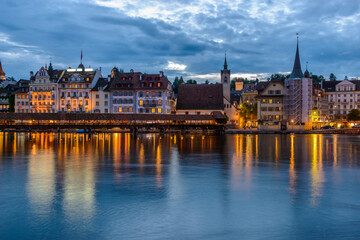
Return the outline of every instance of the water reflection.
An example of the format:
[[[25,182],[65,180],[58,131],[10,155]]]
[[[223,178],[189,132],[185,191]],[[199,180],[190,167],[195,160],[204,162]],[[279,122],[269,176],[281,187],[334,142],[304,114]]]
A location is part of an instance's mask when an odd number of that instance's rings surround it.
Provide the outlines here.
[[[20,216],[43,221],[23,224],[50,231],[42,225],[49,221],[54,231],[45,236],[55,239],[59,231],[65,233],[78,232],[81,240],[84,232],[88,238],[118,238],[119,235],[105,235],[111,233],[132,234],[133,238],[172,238],[172,232],[185,239],[190,238],[195,234],[198,238],[209,238],[228,229],[229,233],[224,238],[236,236],[243,232],[250,238],[263,229],[264,224],[271,222],[273,230],[266,233],[275,238],[289,232],[297,235],[304,227],[310,231],[317,231],[305,221],[311,219],[314,213],[324,217],[317,220],[323,229],[335,230],[324,220],[329,208],[336,208],[333,212],[340,219],[347,211],[357,213],[347,218],[353,222],[360,221],[360,210],[356,208],[360,194],[352,190],[358,186],[360,137],[356,136],[328,135],[233,135],[219,136],[197,135],[164,135],[150,134],[134,136],[130,134],[96,134],[90,137],[85,135],[65,133],[61,134],[36,133],[31,135],[23,133],[0,133],[0,187],[0,206],[15,199],[22,199],[15,205],[24,207],[20,210],[7,208],[9,212],[1,212],[4,219],[8,219],[13,229],[20,225],[14,216]],[[98,225],[107,230],[111,226],[112,232],[93,231]],[[145,236],[138,231],[139,223]],[[11,187],[14,182],[19,189]],[[12,197],[7,193],[14,190]],[[44,238],[38,235],[34,239]],[[25,191],[18,186],[24,186]],[[274,222],[274,216],[279,218]],[[343,229],[348,224],[342,224]]]

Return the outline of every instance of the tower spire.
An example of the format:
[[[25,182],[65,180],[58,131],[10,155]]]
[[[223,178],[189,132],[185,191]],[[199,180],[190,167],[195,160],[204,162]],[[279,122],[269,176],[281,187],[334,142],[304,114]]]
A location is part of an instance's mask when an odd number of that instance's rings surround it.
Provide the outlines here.
[[[5,72],[4,72],[2,67],[1,60],[0,61],[0,80],[5,80]]]
[[[301,78],[303,77],[303,73],[301,69],[300,59],[299,52],[299,35],[297,32],[297,43],[296,54],[293,68],[292,72],[290,76],[290,78]]]
[[[226,54],[226,50],[225,52],[225,58],[224,65],[224,69],[227,69],[227,65],[228,67],[227,63]]]

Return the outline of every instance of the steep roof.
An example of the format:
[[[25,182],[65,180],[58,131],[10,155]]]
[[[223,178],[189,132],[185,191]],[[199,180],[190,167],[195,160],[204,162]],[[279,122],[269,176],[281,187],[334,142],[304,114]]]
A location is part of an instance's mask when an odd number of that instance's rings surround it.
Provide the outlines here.
[[[223,97],[223,88],[222,84],[179,84],[177,103],[176,109],[179,110],[224,110]]]
[[[136,89],[139,90],[165,90],[169,87],[167,86],[171,86],[171,83],[163,73],[161,71],[161,74],[143,74],[142,76],[142,80],[137,83]]]
[[[5,72],[3,70],[2,65],[0,60],[0,79],[5,79]]]
[[[302,71],[301,68],[299,52],[298,40],[297,39],[297,43],[296,54],[294,64],[292,72],[290,76],[290,79],[298,78],[302,78],[304,76]]]
[[[122,90],[134,90],[140,80],[141,72],[130,72],[122,73],[117,71],[115,74],[114,78],[112,78],[106,89],[107,90],[111,91]]]
[[[336,91],[336,85],[342,82],[343,81],[323,81],[323,88],[325,91],[326,92],[332,92]],[[356,85],[355,89],[356,91],[360,91],[360,80],[347,80],[350,82]]]
[[[261,91],[263,90],[269,85],[270,81],[261,81],[256,84],[256,89],[257,91]]]

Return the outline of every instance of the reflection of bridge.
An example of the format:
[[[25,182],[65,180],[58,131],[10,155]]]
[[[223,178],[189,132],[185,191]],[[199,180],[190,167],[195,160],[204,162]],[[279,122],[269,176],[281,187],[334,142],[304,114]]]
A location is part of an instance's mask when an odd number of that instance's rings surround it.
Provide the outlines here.
[[[148,130],[150,129],[162,131],[171,130],[213,130],[223,132],[226,120],[225,116],[219,112],[214,112],[210,115],[158,114],[108,114],[86,113],[0,113],[0,130],[48,130],[71,129],[87,129],[91,130],[98,129],[111,129],[116,128],[125,129],[129,129],[136,133],[140,129]]]

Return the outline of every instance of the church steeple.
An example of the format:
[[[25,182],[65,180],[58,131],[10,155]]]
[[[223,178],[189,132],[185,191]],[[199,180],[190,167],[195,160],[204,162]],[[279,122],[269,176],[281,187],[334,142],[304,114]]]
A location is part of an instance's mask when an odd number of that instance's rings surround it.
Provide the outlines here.
[[[0,60],[0,80],[5,80],[5,72],[3,70],[2,65]]]
[[[225,53],[225,58],[224,65],[224,69],[227,69],[228,65],[227,65],[226,52]]]
[[[303,78],[303,73],[301,69],[301,66],[299,52],[299,38],[297,33],[297,46],[295,60],[292,72],[290,76],[291,79],[296,78]]]

